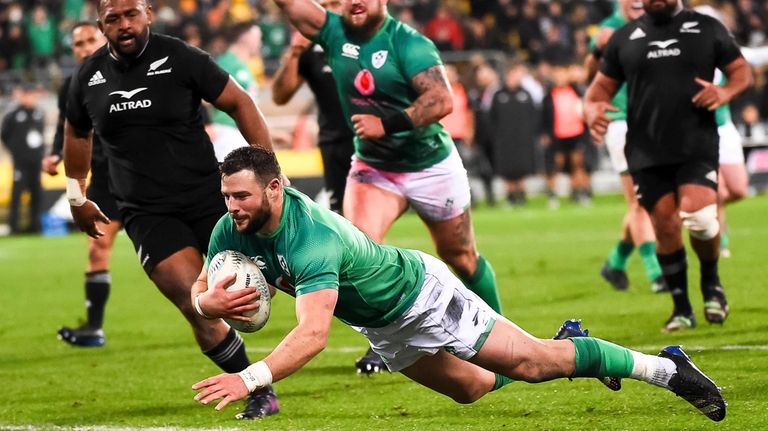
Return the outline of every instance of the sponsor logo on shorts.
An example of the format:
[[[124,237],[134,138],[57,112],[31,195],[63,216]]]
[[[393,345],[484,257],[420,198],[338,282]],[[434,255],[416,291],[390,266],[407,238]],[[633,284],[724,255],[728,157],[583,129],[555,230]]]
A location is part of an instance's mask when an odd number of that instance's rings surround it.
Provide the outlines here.
[[[705,177],[706,179],[716,184],[717,184],[717,171],[713,170],[709,172],[705,175]]]

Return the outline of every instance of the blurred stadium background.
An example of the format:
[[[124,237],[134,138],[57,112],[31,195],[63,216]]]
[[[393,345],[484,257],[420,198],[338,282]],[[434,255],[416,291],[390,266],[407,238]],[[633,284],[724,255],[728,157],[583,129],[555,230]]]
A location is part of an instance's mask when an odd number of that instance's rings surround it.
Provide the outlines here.
[[[523,62],[529,70],[522,85],[539,104],[550,81],[552,65],[568,65],[573,85],[585,87],[586,74],[581,66],[588,51],[588,42],[598,23],[614,10],[614,0],[390,0],[389,13],[427,34],[439,47],[446,63],[455,65],[468,96],[468,106],[458,107],[472,115],[503,82],[504,68],[511,62]],[[321,188],[322,163],[316,147],[317,127],[312,95],[305,86],[287,106],[278,107],[271,102],[270,80],[279,65],[279,57],[290,41],[291,29],[272,2],[263,0],[152,0],[156,16],[152,31],[176,36],[217,56],[227,50],[226,33],[235,23],[250,22],[259,27],[262,35],[260,53],[251,59],[250,68],[258,84],[258,103],[265,114],[285,169],[296,185],[315,197]],[[55,95],[61,82],[74,68],[68,34],[73,22],[95,20],[95,2],[84,0],[0,0],[0,114],[13,107],[13,90],[21,82],[37,82],[46,91],[41,103],[46,121],[44,144],[50,146],[57,114]],[[768,164],[766,153],[758,149],[768,144],[767,126],[768,104],[767,69],[755,69],[756,85],[733,103],[734,122],[743,130],[751,130],[745,142],[747,154],[758,148],[747,162],[753,177],[753,192],[763,188]],[[718,9],[739,43],[744,46],[765,45],[768,31],[768,2],[757,0],[688,0],[689,5],[709,4]],[[617,178],[611,171],[604,148],[590,146],[587,154],[593,189],[596,193],[620,191]],[[470,176],[486,178],[493,173],[480,155],[493,153],[492,147],[513,145],[509,142],[487,142],[468,148]],[[4,148],[0,153],[0,226],[5,222],[12,178],[11,161]],[[544,151],[537,145],[530,161],[534,174],[528,181],[528,191],[534,193],[543,190]],[[51,177],[43,175],[44,198],[43,211],[47,211],[61,194],[64,185],[63,176]],[[502,182],[497,178],[490,189],[480,181],[473,181],[473,192],[480,202],[493,203],[495,198],[504,194]],[[486,64],[497,73],[489,78],[479,76],[479,70]],[[568,194],[567,180],[561,178],[558,189],[561,194]],[[745,109],[759,112],[759,118],[743,117]],[[509,160],[490,158],[498,170]]]

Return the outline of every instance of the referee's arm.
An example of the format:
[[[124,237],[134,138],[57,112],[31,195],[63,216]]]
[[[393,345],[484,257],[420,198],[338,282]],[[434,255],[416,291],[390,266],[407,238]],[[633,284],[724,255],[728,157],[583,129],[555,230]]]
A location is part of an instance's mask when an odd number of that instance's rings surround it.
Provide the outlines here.
[[[245,90],[230,77],[225,87],[213,104],[216,108],[229,114],[235,121],[240,132],[247,142],[252,146],[257,146],[271,150],[273,147],[267,126],[263,115],[252,99]]]

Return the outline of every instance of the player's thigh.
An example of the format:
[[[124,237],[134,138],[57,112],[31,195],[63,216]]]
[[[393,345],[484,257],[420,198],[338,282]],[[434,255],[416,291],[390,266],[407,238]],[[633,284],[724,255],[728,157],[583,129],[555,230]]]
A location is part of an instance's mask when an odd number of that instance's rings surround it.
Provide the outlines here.
[[[344,197],[344,206],[343,210],[344,216],[376,242],[382,242],[387,232],[396,219],[407,209],[407,201],[392,181],[380,171],[358,160],[354,160],[348,177]]]
[[[741,199],[747,195],[749,182],[748,175],[745,165],[742,162],[737,164],[721,164],[719,170],[720,175],[719,180],[720,187],[724,188],[724,192],[730,200]]]
[[[651,214],[658,210],[656,208],[658,202],[663,198],[670,196],[674,199],[677,192],[678,186],[676,175],[677,169],[677,165],[663,166],[656,166],[634,171],[631,172],[632,181],[635,186],[635,194],[641,206]],[[658,209],[659,214],[664,214],[666,207]]]
[[[492,389],[495,383],[495,374],[476,365],[456,357],[441,349],[436,354],[429,356],[423,356],[412,365],[402,370],[401,373],[424,386],[449,397],[460,403],[470,403],[478,399]]]
[[[194,230],[184,221],[177,217],[169,215],[139,214],[128,213],[124,219],[126,232],[132,241],[140,263],[147,274],[152,278],[154,270],[165,260],[182,249],[189,248],[195,249],[198,255],[202,253],[199,241]]]
[[[690,212],[694,212],[710,205],[716,204],[717,200],[718,174],[718,164],[716,160],[694,160],[685,163],[680,167],[676,173],[676,180],[679,185],[678,193],[679,197],[679,207],[681,211]]]

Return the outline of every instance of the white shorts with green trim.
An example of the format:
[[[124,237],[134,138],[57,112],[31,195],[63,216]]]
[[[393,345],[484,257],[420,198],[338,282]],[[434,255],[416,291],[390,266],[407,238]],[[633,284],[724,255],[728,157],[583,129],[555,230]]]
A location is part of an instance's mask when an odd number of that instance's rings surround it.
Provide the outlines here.
[[[620,174],[624,174],[628,172],[628,166],[624,151],[626,142],[627,124],[626,120],[614,120],[609,123],[604,140],[613,169]]]
[[[426,272],[422,289],[414,303],[400,318],[385,327],[377,328],[352,327],[367,337],[374,352],[380,355],[390,371],[394,372],[399,371],[412,365],[423,356],[436,354],[441,349],[461,359],[467,360],[473,357],[483,345],[499,315],[474,293],[467,289],[442,261],[421,252]]]
[[[729,121],[718,128],[719,140],[719,164],[739,164],[743,165],[745,162],[742,144],[742,138],[734,124],[735,123]]]

